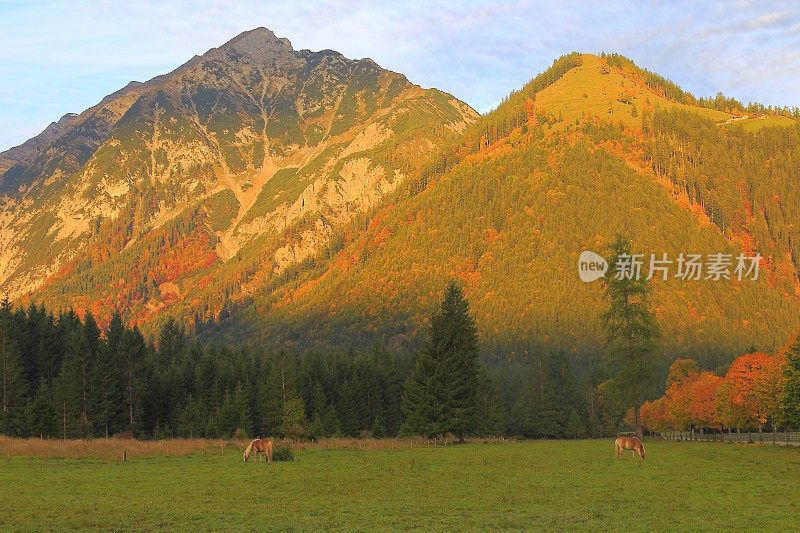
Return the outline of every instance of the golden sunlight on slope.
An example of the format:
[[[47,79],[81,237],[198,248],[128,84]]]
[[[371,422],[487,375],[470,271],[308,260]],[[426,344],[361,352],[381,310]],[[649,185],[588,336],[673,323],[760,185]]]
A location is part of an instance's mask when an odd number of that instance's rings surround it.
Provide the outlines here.
[[[687,109],[717,121],[724,121],[734,116],[729,113],[676,103],[658,94],[648,87],[637,73],[608,66],[606,59],[590,54],[581,54],[582,65],[571,70],[550,86],[537,93],[534,105],[536,109],[547,111],[557,117],[563,117],[562,125],[574,124],[576,119],[595,117],[628,125],[641,125],[642,111],[652,111],[657,108],[667,108],[676,107]]]

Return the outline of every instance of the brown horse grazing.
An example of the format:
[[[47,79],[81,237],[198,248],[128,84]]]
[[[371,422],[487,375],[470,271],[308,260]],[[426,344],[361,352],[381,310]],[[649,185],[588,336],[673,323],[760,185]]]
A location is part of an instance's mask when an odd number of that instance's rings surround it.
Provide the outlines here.
[[[272,464],[273,452],[273,444],[271,439],[261,439],[257,437],[251,441],[243,453],[243,460],[247,463],[252,452],[255,452],[257,461],[259,454],[263,454],[267,459],[269,464]]]
[[[617,459],[623,459],[623,450],[632,450],[637,453],[642,460],[645,458],[645,450],[641,440],[637,437],[629,437],[621,436],[615,439],[615,455]]]

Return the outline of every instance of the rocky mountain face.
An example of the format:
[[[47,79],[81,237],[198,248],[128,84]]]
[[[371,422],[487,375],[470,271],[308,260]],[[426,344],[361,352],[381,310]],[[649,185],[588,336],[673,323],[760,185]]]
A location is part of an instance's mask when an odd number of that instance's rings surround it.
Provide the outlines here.
[[[230,296],[245,294],[325,248],[341,227],[373,207],[420,167],[429,155],[476,120],[477,115],[469,106],[440,91],[420,89],[401,75],[383,69],[369,59],[351,60],[334,51],[295,51],[289,42],[262,28],[245,33],[166,74],[144,83],[133,83],[77,116],[70,115],[21,147],[3,153],[13,165],[0,177],[0,291],[15,299],[35,293],[34,299],[58,307],[71,305],[105,315],[116,306],[141,322],[176,304],[202,317],[218,314]]]

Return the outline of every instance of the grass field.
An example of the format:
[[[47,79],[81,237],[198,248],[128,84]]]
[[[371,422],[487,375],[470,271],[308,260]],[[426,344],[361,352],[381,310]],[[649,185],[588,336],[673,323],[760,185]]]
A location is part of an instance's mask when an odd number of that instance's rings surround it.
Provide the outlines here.
[[[198,453],[186,456],[137,458],[124,462],[94,459],[0,458],[0,528],[18,530],[92,528],[96,529],[305,530],[394,530],[399,529],[454,530],[541,529],[554,530],[631,528],[635,530],[717,529],[800,530],[800,449],[706,443],[647,442],[647,460],[614,460],[611,440],[597,441],[553,441],[369,450],[310,448],[298,451],[295,462],[243,464],[238,454]]]

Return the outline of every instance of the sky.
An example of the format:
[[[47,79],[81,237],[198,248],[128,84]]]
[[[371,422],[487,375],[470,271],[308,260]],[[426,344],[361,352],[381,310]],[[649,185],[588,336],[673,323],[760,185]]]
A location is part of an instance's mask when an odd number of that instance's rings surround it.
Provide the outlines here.
[[[245,30],[263,26],[290,40],[295,49],[334,49],[351,58],[371,58],[385,68],[405,74],[413,83],[450,92],[482,112],[492,109],[506,95],[549,66],[558,57],[569,52],[621,52],[641,66],[665,76],[698,96],[708,96],[720,91],[745,103],[755,101],[770,105],[800,106],[800,1],[748,1],[670,2],[556,1],[361,1],[283,2],[179,0],[169,1],[0,0],[0,151],[26,140],[66,113],[83,111],[132,80],[143,81],[171,70],[191,58],[225,42]]]

